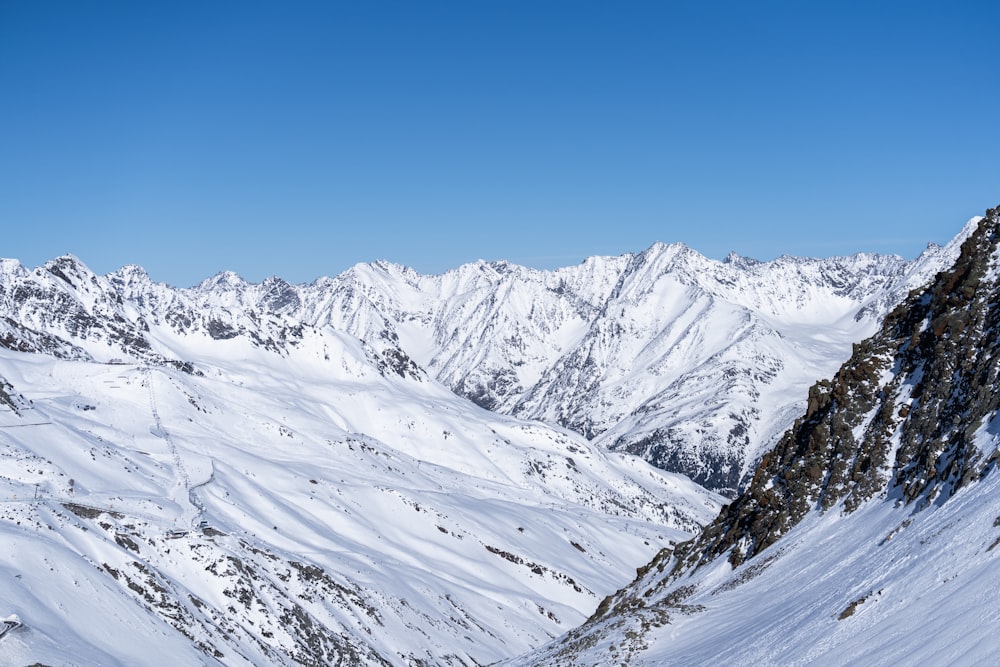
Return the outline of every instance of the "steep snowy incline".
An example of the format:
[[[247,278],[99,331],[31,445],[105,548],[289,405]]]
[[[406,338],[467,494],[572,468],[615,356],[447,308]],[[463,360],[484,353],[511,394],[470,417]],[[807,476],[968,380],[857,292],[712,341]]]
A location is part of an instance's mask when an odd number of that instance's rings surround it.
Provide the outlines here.
[[[718,510],[719,500],[685,478],[658,470],[634,458],[604,452],[576,435],[484,411],[431,380],[384,371],[365,344],[345,334],[308,327],[279,354],[244,336],[217,339],[206,332],[169,335],[160,330],[151,340],[192,361],[195,374],[167,365],[105,364],[0,350],[0,375],[7,399],[0,407],[0,567],[8,582],[0,602],[25,623],[0,641],[0,663],[159,665],[166,653],[178,665],[391,664],[473,665],[490,663],[538,645],[582,621],[593,606],[658,550],[685,538]]]
[[[808,517],[760,556],[733,570],[723,557],[663,590],[570,634],[560,643],[503,665],[603,667],[610,664],[650,667],[665,665],[802,665],[806,664],[921,665],[991,665],[1000,661],[1000,645],[994,629],[1000,618],[1000,560],[998,556],[1000,475],[992,474],[970,488],[963,489],[941,507],[919,513],[884,502],[868,504],[847,518],[835,512]],[[655,588],[649,575],[634,587],[637,592]],[[663,578],[658,565],[648,571]]]
[[[806,411],[763,458],[748,486],[696,539],[663,551],[624,589],[606,599],[584,626],[512,665],[604,665],[610,660],[637,665],[680,664],[805,664],[995,664],[1000,658],[1000,643],[990,621],[1000,620],[1000,474],[1000,394],[1000,208],[989,211],[963,245],[954,265],[889,313],[877,334],[854,346],[853,355],[832,378],[815,384],[808,393]]]
[[[439,276],[422,276],[409,269],[383,262],[357,266],[333,280],[324,280],[303,288],[303,319],[314,324],[327,324],[361,338],[374,346],[397,345],[452,389],[485,407],[507,413],[525,390],[533,385],[549,365],[582,337],[617,277],[616,265],[624,258],[591,258],[580,269],[542,272],[501,262],[471,264]]]

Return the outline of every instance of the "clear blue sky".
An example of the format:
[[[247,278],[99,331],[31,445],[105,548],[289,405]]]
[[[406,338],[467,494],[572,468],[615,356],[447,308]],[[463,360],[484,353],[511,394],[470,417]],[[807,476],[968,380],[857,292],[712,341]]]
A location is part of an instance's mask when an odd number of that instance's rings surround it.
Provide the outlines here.
[[[33,266],[70,251],[102,274],[130,262],[144,265],[154,279],[185,287],[221,270],[234,270],[253,282],[274,274],[299,283],[380,257],[434,273],[477,259],[502,259],[544,268],[575,264],[588,255],[641,251],[655,241],[682,242],[717,259],[731,250],[763,260],[782,254],[825,256],[868,250],[914,256],[929,242],[949,241],[966,219],[1000,203],[1000,3],[994,2],[366,2],[0,2],[0,254]]]

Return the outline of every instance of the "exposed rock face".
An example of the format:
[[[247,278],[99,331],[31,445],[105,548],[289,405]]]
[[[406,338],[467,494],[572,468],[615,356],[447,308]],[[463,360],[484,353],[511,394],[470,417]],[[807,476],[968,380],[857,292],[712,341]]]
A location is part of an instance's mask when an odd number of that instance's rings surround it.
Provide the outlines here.
[[[943,502],[962,485],[978,478],[994,460],[994,452],[982,453],[975,444],[974,435],[996,413],[1000,397],[995,391],[1000,370],[1000,289],[997,284],[996,253],[1000,208],[989,210],[976,233],[965,242],[954,268],[938,275],[930,287],[914,293],[887,317],[879,334],[856,345],[851,358],[832,379],[819,382],[810,389],[806,413],[761,462],[747,490],[714,521],[680,559],[690,565],[727,553],[734,566],[764,550],[813,509],[827,510],[841,503],[848,513],[876,495],[892,494],[908,502]]]
[[[136,266],[99,278],[69,255],[30,272],[12,262],[0,262],[0,341],[10,350],[126,366],[64,363],[6,351],[0,413],[28,405],[16,392],[63,383],[36,413],[46,419],[4,433],[4,481],[23,498],[42,487],[41,502],[4,505],[5,528],[32,542],[62,567],[24,572],[34,582],[13,584],[24,601],[49,577],[75,591],[77,580],[104,582],[91,588],[126,610],[145,609],[134,627],[178,630],[193,653],[255,664],[484,664],[536,645],[564,629],[565,618],[604,596],[639,559],[622,565],[622,553],[682,539],[648,524],[692,530],[715,512],[718,500],[595,447],[579,437],[481,412],[426,378],[425,368],[486,406],[570,424],[614,448],[650,455],[732,492],[757,447],[797,404],[806,411],[757,469],[746,488],[697,539],[661,552],[630,587],[606,599],[589,624],[558,647],[556,665],[622,619],[637,617],[640,631],[706,610],[686,576],[741,562],[748,580],[767,567],[781,537],[812,513],[855,512],[881,496],[913,507],[938,505],[989,471],[997,456],[982,435],[995,432],[997,211],[990,212],[951,270],[890,315],[879,335],[856,346],[848,365],[798,399],[783,396],[847,340],[829,347],[811,327],[833,322],[871,326],[886,297],[923,274],[897,257],[711,262],[680,246],[655,246],[640,256],[589,261],[576,271],[536,272],[502,263],[477,265],[432,278],[387,265],[361,267],[351,275],[298,288],[273,278],[257,286],[223,273],[188,291],[155,284]],[[863,613],[879,597],[875,588],[852,592],[832,613],[844,620]],[[193,509],[214,517],[212,526],[179,538],[164,529]],[[514,581],[505,610],[482,586]],[[627,636],[618,655],[628,664],[643,646]],[[530,604],[541,586],[555,604]],[[4,568],[26,567],[6,550]],[[64,611],[47,636],[64,633]],[[456,572],[470,577],[455,592]]]
[[[640,635],[680,614],[699,612],[689,604],[698,570],[726,559],[733,568],[743,565],[743,576],[714,591],[712,595],[754,577],[782,553],[781,538],[809,515],[836,511],[848,517],[871,502],[890,502],[918,511],[943,505],[960,489],[992,473],[1000,456],[997,414],[1000,398],[996,390],[1000,376],[1000,285],[998,265],[999,208],[989,210],[974,233],[964,242],[954,267],[938,274],[926,288],[915,291],[887,316],[878,334],[854,346],[852,356],[831,379],[818,382],[809,390],[806,411],[759,463],[747,488],[695,539],[660,552],[631,585],[606,599],[585,626],[525,663],[546,664],[587,652],[604,640],[614,642],[625,627]],[[871,591],[846,608],[852,610],[871,595]],[[642,650],[643,640],[631,643]]]
[[[16,416],[21,416],[21,410],[28,404],[24,397],[17,393],[12,384],[0,375],[0,406],[5,406],[11,410]]]

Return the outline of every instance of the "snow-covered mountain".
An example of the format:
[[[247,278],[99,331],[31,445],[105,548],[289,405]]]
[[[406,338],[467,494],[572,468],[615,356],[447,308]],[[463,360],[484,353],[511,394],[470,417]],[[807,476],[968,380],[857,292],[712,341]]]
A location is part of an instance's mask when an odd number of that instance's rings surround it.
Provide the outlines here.
[[[696,539],[663,551],[624,589],[604,601],[586,625],[541,650],[511,662],[524,665],[799,664],[998,664],[1000,649],[994,626],[1000,615],[1000,473],[1000,393],[1000,208],[991,210],[965,243],[954,266],[891,312],[877,334],[855,346],[852,356],[831,379],[817,382],[808,393],[807,408],[758,466],[749,485]]]
[[[720,500],[685,478],[658,470],[633,457],[605,452],[576,434],[484,411],[398,359],[389,359],[342,332],[296,324],[273,312],[256,318],[224,307],[228,292],[203,307],[167,289],[144,290],[144,306],[108,288],[145,280],[132,268],[106,279],[93,276],[78,262],[66,257],[22,278],[4,294],[23,309],[21,322],[7,321],[0,370],[0,617],[15,614],[22,624],[0,638],[0,664],[119,665],[182,665],[485,664],[527,650],[583,621],[587,611],[656,551],[689,535],[717,511]]]
[[[349,332],[379,349],[400,351],[453,390],[492,410],[570,428],[609,449],[637,454],[664,469],[682,472],[709,488],[732,495],[762,453],[804,408],[804,390],[818,378],[831,374],[850,354],[852,344],[871,334],[886,311],[955,260],[959,245],[975,224],[972,220],[948,247],[931,246],[916,260],[868,254],[819,260],[785,257],[766,263],[732,255],[724,262],[710,260],[682,245],[657,244],[640,254],[609,258],[594,257],[577,266],[553,271],[537,271],[501,262],[471,264],[438,276],[423,276],[403,267],[384,263],[357,266],[334,279],[295,289],[303,320]]]

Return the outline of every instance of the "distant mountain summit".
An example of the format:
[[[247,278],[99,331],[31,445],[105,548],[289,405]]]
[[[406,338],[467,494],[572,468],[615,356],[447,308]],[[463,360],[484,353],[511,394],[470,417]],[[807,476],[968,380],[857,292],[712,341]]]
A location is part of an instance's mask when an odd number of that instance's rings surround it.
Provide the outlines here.
[[[748,486],[696,539],[661,552],[628,587],[604,601],[587,625],[518,664],[595,665],[623,661],[629,664],[760,663],[792,664],[811,661],[835,664],[993,664],[1000,658],[1000,645],[991,626],[974,621],[1000,614],[1000,564],[994,550],[1000,542],[1000,477],[996,470],[1000,455],[1000,393],[1000,208],[990,210],[963,244],[953,265],[890,312],[875,334],[854,346],[851,356],[831,378],[812,385],[803,412],[756,468]]]

